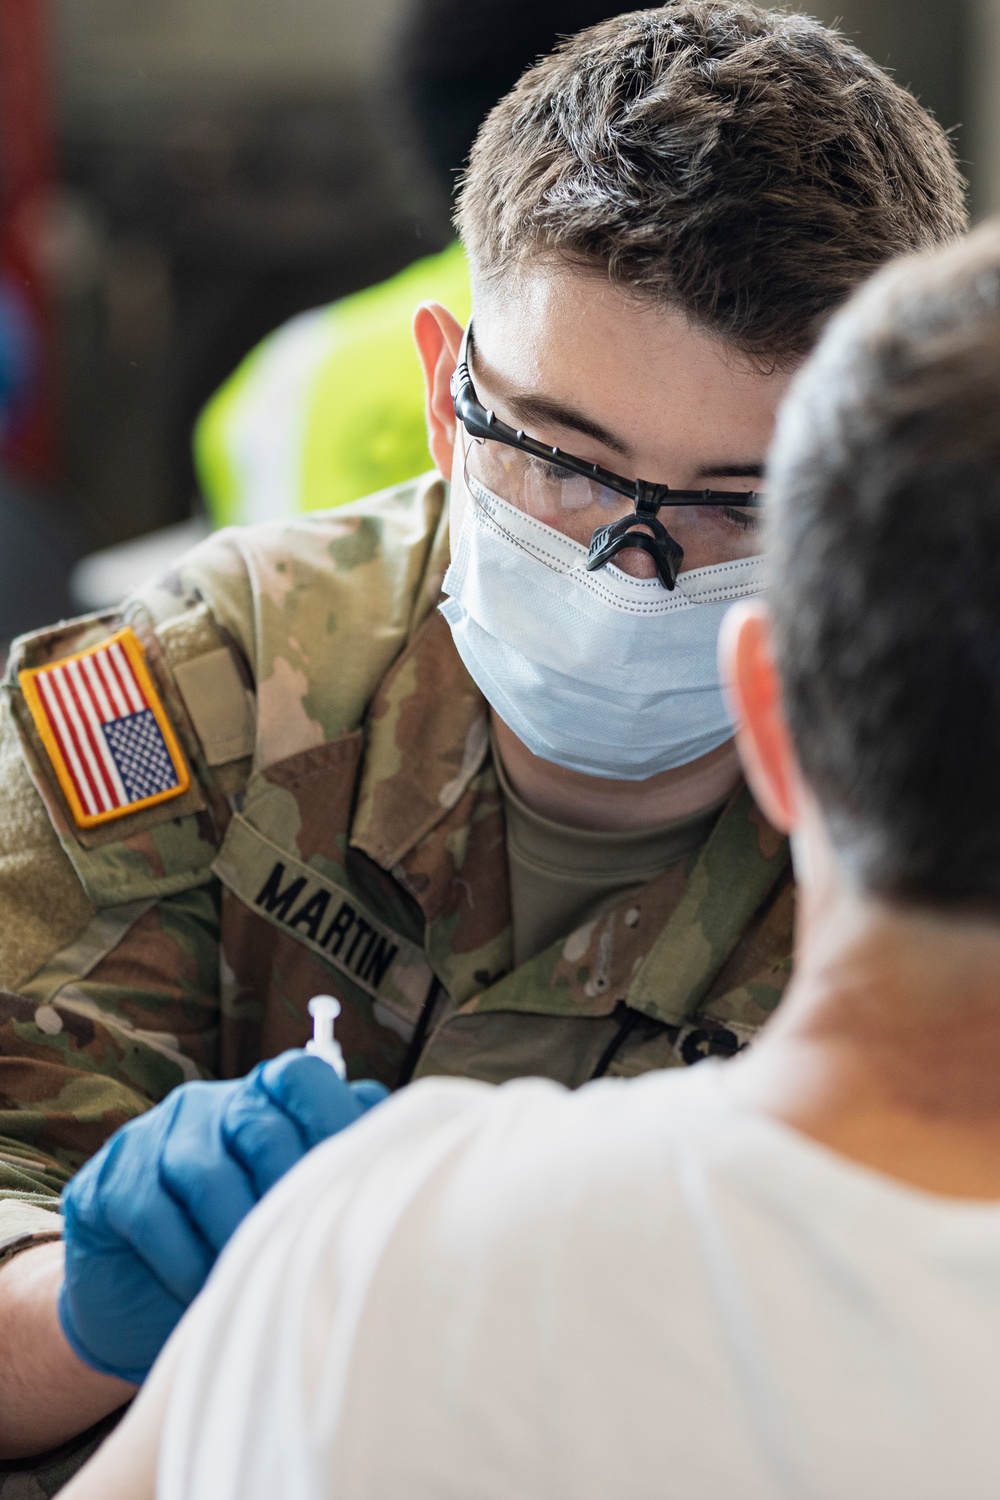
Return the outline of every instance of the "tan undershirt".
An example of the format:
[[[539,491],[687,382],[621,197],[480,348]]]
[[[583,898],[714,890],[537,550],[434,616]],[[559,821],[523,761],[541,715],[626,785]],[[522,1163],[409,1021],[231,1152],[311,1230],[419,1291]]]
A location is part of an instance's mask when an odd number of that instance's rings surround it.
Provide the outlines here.
[[[705,811],[649,829],[619,833],[586,830],[558,823],[531,810],[511,787],[494,740],[493,757],[503,795],[511,897],[515,965],[522,964],[577,927],[637,891],[705,841],[727,798]]]

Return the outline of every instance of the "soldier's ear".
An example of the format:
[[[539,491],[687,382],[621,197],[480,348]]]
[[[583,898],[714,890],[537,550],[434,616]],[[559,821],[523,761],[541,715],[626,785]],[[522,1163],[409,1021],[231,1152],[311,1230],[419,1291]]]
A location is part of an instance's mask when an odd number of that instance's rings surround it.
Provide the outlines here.
[[[436,467],[443,477],[450,480],[456,435],[456,421],[449,383],[455,369],[464,329],[452,314],[440,303],[428,302],[419,306],[414,315],[413,332],[424,374],[429,448]]]
[[[785,717],[780,680],[773,652],[770,614],[765,603],[756,599],[735,604],[725,616],[719,638],[720,670],[732,716],[736,724],[736,740],[744,773],[760,808],[771,823],[782,832],[791,832],[798,822],[801,809],[802,775]]]

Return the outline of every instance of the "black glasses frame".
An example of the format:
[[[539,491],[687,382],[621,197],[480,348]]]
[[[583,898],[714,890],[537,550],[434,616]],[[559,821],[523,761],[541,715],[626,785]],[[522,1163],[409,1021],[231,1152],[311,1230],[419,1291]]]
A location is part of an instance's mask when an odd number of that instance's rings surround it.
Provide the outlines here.
[[[591,538],[586,566],[589,572],[601,568],[625,549],[642,550],[652,557],[660,581],[669,591],[674,589],[684,556],[683,549],[658,518],[661,507],[703,505],[731,508],[756,508],[764,505],[764,496],[756,491],[683,490],[640,479],[632,480],[539,441],[521,430],[512,428],[479,402],[468,363],[467,348],[471,335],[471,323],[464,337],[457,366],[450,384],[455,413],[472,438],[496,441],[526,453],[572,473],[592,480],[632,500],[635,513],[596,529]]]

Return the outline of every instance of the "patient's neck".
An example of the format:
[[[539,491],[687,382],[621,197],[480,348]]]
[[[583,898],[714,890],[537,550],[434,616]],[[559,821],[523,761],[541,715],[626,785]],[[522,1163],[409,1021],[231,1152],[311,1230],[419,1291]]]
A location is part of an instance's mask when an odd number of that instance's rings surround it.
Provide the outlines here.
[[[919,1187],[955,1196],[1000,1198],[1000,922],[955,919],[857,896],[841,885],[828,883],[821,900],[807,890],[794,980],[776,1018],[757,1046],[735,1064],[728,1079],[743,1099],[845,1155]]]

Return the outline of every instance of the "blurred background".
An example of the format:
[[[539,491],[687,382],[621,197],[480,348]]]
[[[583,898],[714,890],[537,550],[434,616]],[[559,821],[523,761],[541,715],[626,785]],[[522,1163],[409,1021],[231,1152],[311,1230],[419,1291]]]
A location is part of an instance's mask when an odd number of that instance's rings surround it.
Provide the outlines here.
[[[627,7],[589,0],[463,0],[48,0],[0,0],[0,643],[65,613],[108,603],[163,555],[233,513],[192,462],[192,432],[198,412],[262,337],[292,317],[381,281],[450,244],[449,189],[481,114],[555,36]],[[977,218],[1000,207],[1000,0],[815,0],[800,7],[841,26],[954,130]],[[249,427],[285,387],[271,375]],[[123,552],[120,544],[152,535],[156,541]]]

